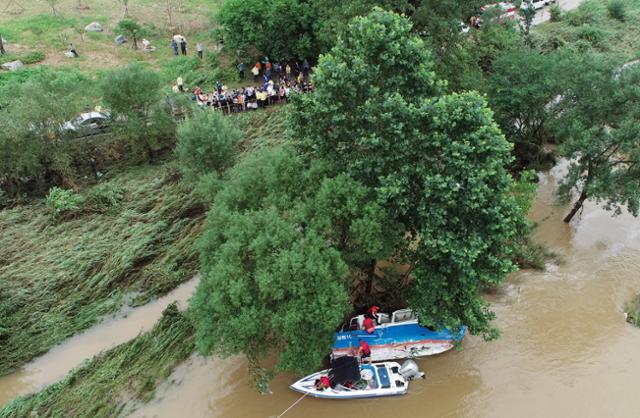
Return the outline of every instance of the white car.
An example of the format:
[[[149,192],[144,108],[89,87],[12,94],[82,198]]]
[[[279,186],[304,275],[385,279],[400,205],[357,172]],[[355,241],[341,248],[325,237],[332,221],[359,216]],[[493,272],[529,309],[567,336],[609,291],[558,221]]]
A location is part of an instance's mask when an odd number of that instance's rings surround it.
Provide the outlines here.
[[[82,113],[72,120],[65,122],[62,126],[63,133],[79,137],[94,135],[107,132],[111,129],[111,114],[104,112],[91,111]]]
[[[532,2],[533,8],[536,10],[542,9],[544,6],[549,5],[556,2],[556,0],[535,0],[533,1]],[[522,2],[520,6],[521,9],[526,9],[530,6],[528,6],[528,2],[526,0],[522,0]]]

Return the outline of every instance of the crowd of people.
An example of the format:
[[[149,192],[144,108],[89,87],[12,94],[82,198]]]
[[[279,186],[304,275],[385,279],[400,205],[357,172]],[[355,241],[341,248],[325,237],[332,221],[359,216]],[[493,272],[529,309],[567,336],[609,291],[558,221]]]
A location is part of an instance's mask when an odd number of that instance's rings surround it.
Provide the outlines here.
[[[265,56],[265,61],[256,63],[252,70],[255,82],[261,79],[262,84],[230,89],[225,86],[218,80],[213,91],[207,92],[198,86],[189,92],[184,86],[182,78],[178,78],[173,91],[190,93],[193,101],[200,106],[213,108],[227,114],[242,112],[247,110],[263,108],[275,104],[288,102],[293,95],[310,92],[314,89],[309,77],[310,66],[306,60],[302,62],[297,61],[272,64]],[[244,79],[244,63],[239,63],[238,68],[240,79]]]

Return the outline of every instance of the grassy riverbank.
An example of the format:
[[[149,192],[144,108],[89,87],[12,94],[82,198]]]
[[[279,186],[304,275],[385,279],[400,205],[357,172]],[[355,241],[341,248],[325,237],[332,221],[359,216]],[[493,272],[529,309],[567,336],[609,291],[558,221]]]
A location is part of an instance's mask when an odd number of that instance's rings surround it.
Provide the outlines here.
[[[88,188],[81,193],[87,201],[108,200],[108,207],[92,205],[60,219],[54,219],[42,199],[0,211],[0,304],[0,375],[10,372],[74,334],[96,323],[99,318],[120,308],[122,304],[139,305],[167,292],[198,272],[198,257],[193,245],[203,225],[207,206],[189,185],[183,183],[172,161],[157,165],[129,166],[108,173],[98,185]],[[277,107],[265,111],[248,113],[233,118],[243,133],[242,149],[246,152],[284,140],[285,107]]]
[[[36,416],[114,417],[124,415],[136,402],[146,402],[152,398],[157,385],[167,378],[175,366],[185,360],[194,350],[194,331],[188,319],[172,304],[164,312],[162,318],[151,331],[100,355],[72,372],[63,380],[46,388],[34,395],[18,398],[0,410],[0,418]]]
[[[560,48],[566,48],[581,52],[593,51],[611,55],[624,57],[629,60],[640,57],[640,45],[637,41],[640,37],[640,3],[632,0],[617,0],[613,2],[607,2],[596,0],[587,0],[574,10],[562,13],[560,21],[543,24],[535,27],[533,32],[536,45],[545,53]],[[611,12],[611,3],[621,4],[621,13]]]
[[[0,211],[0,295],[0,374],[6,374],[74,334],[92,325],[102,316],[118,309],[124,302],[136,306],[167,292],[194,275],[199,267],[193,245],[203,223],[206,206],[189,188],[180,182],[170,163],[161,166],[151,165],[129,168],[82,193],[88,198],[98,188],[122,199],[107,210],[81,212],[68,219],[54,220],[42,200]]]

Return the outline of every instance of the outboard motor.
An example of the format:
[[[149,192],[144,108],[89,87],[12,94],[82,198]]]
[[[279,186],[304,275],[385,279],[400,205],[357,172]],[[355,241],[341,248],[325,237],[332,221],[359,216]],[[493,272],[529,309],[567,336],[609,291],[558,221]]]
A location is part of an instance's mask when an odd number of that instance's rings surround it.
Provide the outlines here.
[[[400,368],[398,372],[404,377],[408,380],[423,379],[426,375],[422,372],[420,372],[419,368],[415,361],[409,359],[404,362]]]

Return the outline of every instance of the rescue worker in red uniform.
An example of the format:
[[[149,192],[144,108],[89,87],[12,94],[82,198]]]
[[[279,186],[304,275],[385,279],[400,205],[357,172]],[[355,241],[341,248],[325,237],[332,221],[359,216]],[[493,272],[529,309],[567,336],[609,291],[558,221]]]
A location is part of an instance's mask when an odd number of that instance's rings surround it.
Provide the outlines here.
[[[375,328],[375,323],[373,319],[367,316],[367,317],[364,318],[363,325],[364,330],[368,333],[371,334],[374,332]]]
[[[331,387],[331,385],[329,377],[325,375],[324,375],[317,379],[316,379],[315,383],[315,387],[317,391],[322,391]]]
[[[360,356],[360,360],[361,364],[365,359],[367,359],[369,364],[371,364],[371,350],[367,342],[363,340],[359,339],[359,344],[358,355]]]

